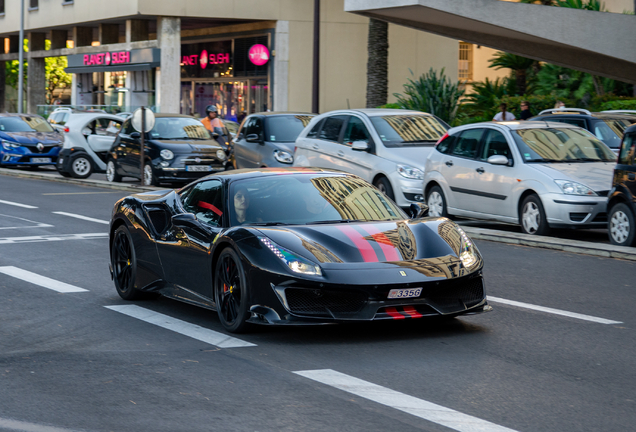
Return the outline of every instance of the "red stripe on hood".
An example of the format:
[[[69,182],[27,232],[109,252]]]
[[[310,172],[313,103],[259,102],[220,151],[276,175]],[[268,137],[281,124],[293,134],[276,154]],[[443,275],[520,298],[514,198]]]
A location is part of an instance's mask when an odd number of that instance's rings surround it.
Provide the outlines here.
[[[367,262],[378,262],[379,260],[373,248],[369,242],[359,233],[352,227],[348,227],[338,226],[338,227],[354,244],[357,248],[361,254],[364,261]]]
[[[388,237],[375,226],[373,225],[366,224],[364,225],[360,225],[359,227],[370,234],[374,240],[378,243],[388,262],[389,261],[400,261],[401,258],[397,251],[395,247]]]

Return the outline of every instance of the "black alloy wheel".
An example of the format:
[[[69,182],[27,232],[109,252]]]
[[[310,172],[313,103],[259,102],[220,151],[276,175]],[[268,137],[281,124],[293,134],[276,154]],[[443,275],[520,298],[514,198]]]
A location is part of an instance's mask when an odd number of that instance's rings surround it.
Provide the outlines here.
[[[519,222],[524,233],[534,235],[547,235],[549,231],[549,227],[547,221],[546,214],[539,197],[533,194],[526,197],[523,202],[520,208]]]
[[[244,272],[237,253],[232,248],[226,248],[221,252],[216,265],[214,285],[215,289],[215,302],[220,321],[224,328],[230,332],[235,333],[240,333],[245,331],[249,325],[246,321],[249,316],[247,305],[248,298]]]
[[[380,177],[374,182],[374,186],[381,192],[385,195],[392,200],[395,200],[393,189],[389,181],[386,177]]]
[[[114,238],[111,250],[111,260],[113,271],[113,277],[116,289],[121,298],[127,300],[136,300],[142,298],[143,293],[135,288],[136,272],[136,256],[134,246],[128,229],[124,226],[120,226],[115,232]]]

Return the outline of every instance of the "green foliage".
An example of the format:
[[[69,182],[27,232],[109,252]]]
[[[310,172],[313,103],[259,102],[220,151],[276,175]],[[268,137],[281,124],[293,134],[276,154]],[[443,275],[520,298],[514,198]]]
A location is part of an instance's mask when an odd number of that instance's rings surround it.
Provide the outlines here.
[[[387,104],[379,106],[376,108],[387,109],[399,109],[402,107],[397,103],[387,103]]]
[[[600,103],[594,107],[594,111],[613,110],[636,110],[636,98],[619,98],[612,100],[608,100]]]
[[[505,96],[496,101],[493,108],[498,112],[500,103],[507,103],[508,107],[508,111],[513,113],[517,119],[520,117],[521,111],[520,105],[522,101],[526,101],[529,103],[531,114],[536,115],[541,111],[547,109],[551,109],[555,107],[557,101],[559,100],[565,103],[566,107],[574,107],[574,102],[566,98],[559,98],[552,95],[527,95],[523,96]]]
[[[533,65],[535,61],[531,59],[506,52],[499,51],[494,54],[492,59],[488,60],[491,64],[489,67],[497,69],[506,68],[514,70],[525,70],[529,69]]]
[[[496,101],[509,93],[507,89],[508,78],[498,78],[494,81],[490,81],[487,77],[483,82],[474,82],[472,85],[471,93],[467,94],[463,101],[461,113],[467,115],[474,117],[488,118],[489,121],[497,112],[497,106]]]
[[[437,72],[432,68],[427,73],[416,80],[409,78],[407,83],[404,86],[404,95],[398,93],[394,93],[400,108],[423,111],[435,115],[450,124],[454,121],[456,115],[459,99],[464,95],[464,90],[460,89],[458,83],[452,83],[450,78],[446,77],[442,68],[438,77]]]
[[[545,5],[562,7],[596,11],[606,11],[605,5],[598,0],[531,0],[520,0],[521,3],[528,3],[541,4]]]

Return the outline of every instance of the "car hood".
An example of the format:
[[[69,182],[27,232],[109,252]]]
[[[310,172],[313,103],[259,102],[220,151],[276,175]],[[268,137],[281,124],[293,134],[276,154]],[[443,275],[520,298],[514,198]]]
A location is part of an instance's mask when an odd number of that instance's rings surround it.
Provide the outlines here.
[[[280,246],[326,267],[338,268],[345,264],[353,264],[367,268],[385,266],[389,263],[403,267],[421,267],[425,265],[441,265],[445,267],[458,264],[459,248],[461,237],[453,222],[445,218],[426,218],[425,219],[382,222],[346,223],[323,225],[306,225],[263,227],[255,227],[262,235],[267,237]]]
[[[41,143],[46,144],[55,144],[63,141],[63,137],[59,133],[53,132],[0,132],[0,139],[3,139],[25,145]]]
[[[186,140],[152,140],[153,144],[162,149],[167,149],[176,154],[215,154],[218,150],[223,148],[214,140],[198,140],[194,141]]]
[[[615,166],[615,162],[584,162],[580,163],[533,163],[531,166],[555,180],[562,179],[569,179],[585,185],[596,191],[606,191],[611,188],[613,176],[613,171]]]
[[[399,164],[403,164],[415,167],[424,171],[426,160],[431,151],[434,149],[434,145],[428,146],[397,147],[385,148],[385,158]]]

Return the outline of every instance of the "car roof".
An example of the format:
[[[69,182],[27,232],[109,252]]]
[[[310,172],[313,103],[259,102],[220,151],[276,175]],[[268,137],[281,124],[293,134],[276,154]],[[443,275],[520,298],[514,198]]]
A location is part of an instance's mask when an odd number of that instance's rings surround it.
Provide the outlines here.
[[[84,122],[97,117],[102,118],[108,118],[113,120],[117,120],[122,122],[126,120],[122,117],[114,114],[109,114],[101,112],[91,112],[89,113],[84,112],[80,113],[71,113],[68,120],[65,124],[70,124],[78,122]]]
[[[289,112],[279,111],[277,112],[259,112],[250,114],[249,116],[253,116],[257,115],[262,116],[268,116],[287,115],[307,115],[314,116],[318,115],[314,113],[300,112]]]
[[[531,118],[530,120],[538,118],[559,118],[563,117],[574,118],[586,118],[609,119],[620,119],[630,121],[634,121],[634,114],[614,112],[588,112],[590,113],[583,112],[567,111],[559,112],[556,110],[550,113],[540,114],[536,116]]]
[[[371,108],[362,108],[358,109],[350,109],[336,110],[324,113],[322,114],[337,114],[356,113],[363,114],[369,117],[385,116],[394,115],[418,115],[431,116],[431,114],[425,112],[413,110],[399,109]]]
[[[176,113],[154,113],[155,118],[186,118],[197,119],[194,117],[189,115]]]
[[[561,122],[537,121],[527,120],[529,121],[517,121],[495,122],[492,121],[488,122],[473,123],[452,128],[447,132],[452,133],[456,131],[470,129],[474,127],[495,126],[506,128],[510,130],[533,129],[558,128],[569,128],[574,129],[579,127],[577,126]]]
[[[344,176],[351,176],[353,175],[344,172],[330,169],[298,167],[285,167],[275,168],[270,168],[242,169],[225,171],[208,176],[203,178],[211,178],[213,177],[226,179],[228,181],[234,181],[252,178],[277,176],[278,175],[309,174],[326,174]]]

